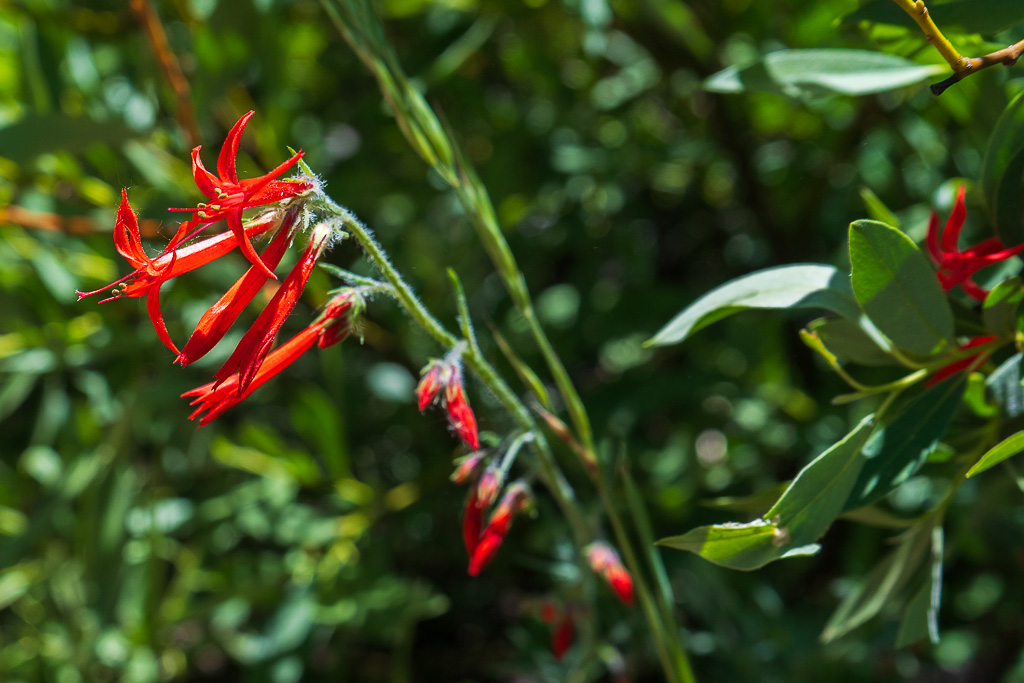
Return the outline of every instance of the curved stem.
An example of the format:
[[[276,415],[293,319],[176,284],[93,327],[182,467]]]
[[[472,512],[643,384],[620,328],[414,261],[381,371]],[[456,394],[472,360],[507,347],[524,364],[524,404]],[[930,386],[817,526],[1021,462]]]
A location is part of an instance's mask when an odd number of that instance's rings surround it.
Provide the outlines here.
[[[566,518],[577,544],[582,548],[592,536],[583,513],[576,503],[574,491],[556,464],[549,446],[531,413],[474,345],[469,345],[462,355],[463,362],[495,396],[520,427],[536,436],[530,444],[540,466],[540,477],[553,496]],[[364,225],[350,212],[325,195],[321,195],[319,202],[325,210],[336,217],[344,229],[358,241],[369,258],[391,286],[395,297],[412,319],[444,348],[449,349],[463,342],[445,328],[423,305],[373,237],[371,230]]]

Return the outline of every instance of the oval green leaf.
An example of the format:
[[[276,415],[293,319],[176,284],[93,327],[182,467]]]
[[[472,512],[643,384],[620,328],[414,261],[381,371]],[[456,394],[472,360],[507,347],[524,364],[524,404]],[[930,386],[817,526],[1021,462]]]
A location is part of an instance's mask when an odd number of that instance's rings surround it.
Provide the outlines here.
[[[863,95],[881,92],[916,84],[948,71],[948,67],[939,64],[922,65],[894,55],[874,51],[835,48],[837,49],[795,49],[778,51],[766,54],[757,61],[741,66],[732,66],[709,77],[704,84],[707,90],[721,93],[768,92],[799,98],[803,98],[834,94]]]
[[[750,309],[789,309],[812,308],[828,310],[848,318],[856,319],[861,315],[846,278],[835,267],[819,264],[796,264],[761,270],[733,280],[709,292],[679,313],[654,336],[644,346],[661,346],[679,343],[706,326],[739,312]]]
[[[862,220],[850,224],[849,244],[852,273],[851,280],[854,293],[863,310],[881,333],[901,349],[924,356],[933,355],[951,343],[954,329],[952,311],[933,269],[912,240],[900,231],[881,222]]]
[[[823,535],[841,511],[863,464],[861,450],[873,427],[873,416],[868,416],[849,434],[805,466],[763,518],[747,523],[731,523],[700,527],[685,534],[660,540],[657,544],[695,553],[718,565],[741,570],[752,570],[781,558],[814,554],[820,547],[812,543]]]

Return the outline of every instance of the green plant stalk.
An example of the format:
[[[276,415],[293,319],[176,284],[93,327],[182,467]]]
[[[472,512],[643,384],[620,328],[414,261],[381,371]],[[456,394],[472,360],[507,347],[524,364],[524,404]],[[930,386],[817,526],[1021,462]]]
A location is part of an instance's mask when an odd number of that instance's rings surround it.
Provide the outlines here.
[[[577,544],[582,548],[592,537],[589,525],[575,500],[575,493],[555,462],[551,450],[537,424],[525,406],[486,359],[471,344],[462,355],[463,361],[499,400],[520,427],[536,435],[531,445],[540,466],[540,476],[564,514]],[[345,230],[355,237],[367,255],[391,286],[395,297],[414,321],[440,344],[449,350],[461,341],[443,327],[421,303],[366,227],[349,212],[324,194],[321,203],[324,209],[336,216]]]
[[[674,600],[672,588],[663,562],[656,545],[652,527],[640,494],[623,456],[619,466],[623,482],[623,487],[629,507],[633,514],[633,522],[641,542],[646,550],[645,554],[653,576],[656,590],[652,591],[668,635],[667,639],[679,671],[688,670],[691,680],[692,676],[681,637],[680,629],[672,608]]]
[[[367,3],[359,0],[343,0],[339,6],[329,0],[320,0],[326,12],[342,36],[376,78],[383,95],[401,130],[413,148],[455,191],[497,270],[517,310],[524,318],[561,394],[578,437],[588,451],[594,452],[593,434],[588,415],[565,367],[536,317],[525,280],[497,221],[493,205],[486,190],[455,141],[448,136],[435,113],[408,79],[380,31],[379,23]]]
[[[670,682],[694,683],[695,679],[685,651],[678,637],[672,638],[667,634],[668,627],[661,618],[637,555],[633,548],[625,525],[617,510],[613,498],[602,473],[599,469],[593,473],[593,479],[604,507],[612,526],[624,560],[634,580],[634,587],[646,620],[655,638],[655,646],[664,671]],[[677,644],[671,648],[668,643],[673,641]]]

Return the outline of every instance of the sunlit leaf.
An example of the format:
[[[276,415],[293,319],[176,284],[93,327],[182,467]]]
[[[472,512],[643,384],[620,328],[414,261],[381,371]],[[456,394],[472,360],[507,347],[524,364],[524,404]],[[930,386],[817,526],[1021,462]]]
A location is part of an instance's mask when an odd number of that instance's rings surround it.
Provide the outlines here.
[[[812,308],[828,310],[843,316],[855,319],[861,314],[849,288],[848,278],[832,266],[813,264],[799,264],[763,270],[738,278],[716,288],[688,306],[661,329],[656,335],[645,343],[649,346],[661,346],[682,342],[694,333],[715,322],[739,312],[750,309],[791,309]]]
[[[705,87],[714,92],[728,93],[749,92],[769,92],[795,97],[809,97],[830,94],[863,95],[881,92],[916,84],[949,70],[945,64],[921,65],[897,56],[875,51],[833,48],[829,49],[791,49],[769,53],[753,63],[730,67],[711,76],[705,82]]]
[[[863,220],[851,224],[849,233],[852,287],[858,302],[876,327],[900,349],[926,356],[936,353],[951,343],[953,334],[953,316],[948,302],[933,269],[914,243],[903,232],[882,223]]]

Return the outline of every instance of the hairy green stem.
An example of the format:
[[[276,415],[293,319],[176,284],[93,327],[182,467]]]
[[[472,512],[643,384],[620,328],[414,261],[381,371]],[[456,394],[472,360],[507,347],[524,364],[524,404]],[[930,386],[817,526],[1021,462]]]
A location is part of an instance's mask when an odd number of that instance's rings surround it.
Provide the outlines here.
[[[558,467],[548,444],[531,413],[474,345],[469,345],[462,355],[463,361],[483,384],[494,394],[520,427],[535,435],[531,445],[540,466],[540,477],[555,499],[566,518],[577,544],[584,545],[592,536],[583,513],[576,503],[574,491]],[[337,217],[343,228],[358,241],[369,258],[391,286],[395,297],[412,319],[444,348],[451,349],[462,341],[442,326],[418,299],[367,228],[350,212],[323,194],[321,204],[325,210]]]

